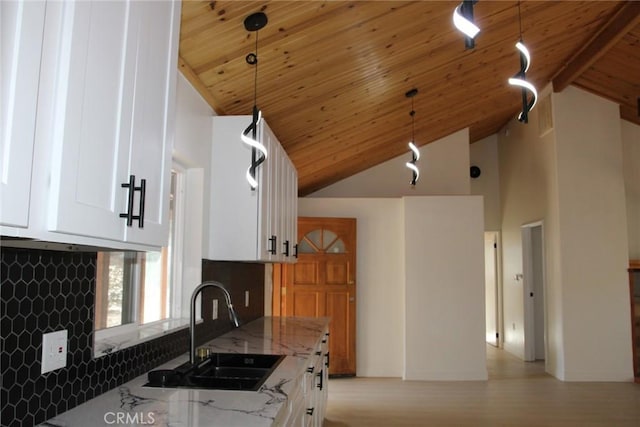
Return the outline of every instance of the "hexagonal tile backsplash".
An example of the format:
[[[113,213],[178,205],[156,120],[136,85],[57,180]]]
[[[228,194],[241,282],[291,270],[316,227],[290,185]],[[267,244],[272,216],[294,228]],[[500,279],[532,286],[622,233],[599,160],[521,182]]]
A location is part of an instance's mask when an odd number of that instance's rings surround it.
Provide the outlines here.
[[[2,426],[31,426],[42,422],[136,377],[185,352],[188,345],[188,333],[184,330],[95,359],[92,354],[96,254],[3,248],[1,253],[0,296],[0,399],[0,422]],[[41,375],[42,334],[67,328],[69,336],[66,368]]]

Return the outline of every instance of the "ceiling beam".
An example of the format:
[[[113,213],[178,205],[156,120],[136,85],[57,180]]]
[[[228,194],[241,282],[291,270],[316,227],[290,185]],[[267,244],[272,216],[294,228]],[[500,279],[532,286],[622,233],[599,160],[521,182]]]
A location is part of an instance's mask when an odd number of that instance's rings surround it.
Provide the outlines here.
[[[225,115],[225,110],[221,107],[221,103],[216,100],[205,85],[185,60],[179,55],[178,62],[178,68],[184,76],[215,112],[219,115]]]
[[[608,51],[612,47],[640,21],[640,1],[626,1],[611,18],[584,46],[584,47],[576,52],[573,56],[555,75],[552,79],[555,93],[563,90],[571,84],[589,67]]]

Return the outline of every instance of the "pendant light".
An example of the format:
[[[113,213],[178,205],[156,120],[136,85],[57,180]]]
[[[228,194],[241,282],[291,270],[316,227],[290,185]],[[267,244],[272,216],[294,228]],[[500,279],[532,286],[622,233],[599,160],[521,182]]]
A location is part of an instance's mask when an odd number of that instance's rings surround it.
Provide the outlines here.
[[[405,163],[406,167],[410,169],[412,173],[412,178],[410,182],[411,186],[415,187],[420,175],[419,170],[416,164],[420,157],[420,152],[418,148],[415,144],[415,140],[414,129],[415,129],[414,122],[415,114],[413,97],[418,93],[418,90],[414,88],[406,92],[405,96],[411,99],[411,103],[412,107],[410,113],[412,125],[412,135],[411,140],[408,144],[411,154],[411,161]]]
[[[257,135],[258,126],[262,118],[261,112],[257,106],[257,91],[258,69],[258,31],[266,26],[268,20],[266,15],[262,12],[257,12],[246,17],[244,21],[245,30],[256,33],[255,49],[255,53],[251,53],[246,56],[246,62],[250,65],[255,65],[254,82],[254,102],[252,110],[252,120],[250,124],[242,133],[240,137],[243,142],[251,147],[251,163],[246,172],[246,178],[252,190],[256,189],[258,185],[256,174],[257,168],[267,159],[267,148],[258,140]]]
[[[475,47],[474,39],[480,31],[479,27],[476,26],[473,20],[473,5],[479,0],[464,0],[454,9],[453,16],[453,22],[455,27],[465,35],[465,49],[471,49]]]
[[[528,71],[531,61],[530,52],[523,43],[522,34],[522,23],[520,5],[518,1],[519,30],[520,32],[520,38],[515,47],[518,49],[520,58],[520,70],[514,77],[507,79],[510,85],[521,87],[522,105],[522,110],[517,117],[520,122],[528,123],[528,114],[534,107],[537,101],[538,94],[536,88],[526,80],[526,72]],[[531,92],[531,99],[528,98],[528,92]]]

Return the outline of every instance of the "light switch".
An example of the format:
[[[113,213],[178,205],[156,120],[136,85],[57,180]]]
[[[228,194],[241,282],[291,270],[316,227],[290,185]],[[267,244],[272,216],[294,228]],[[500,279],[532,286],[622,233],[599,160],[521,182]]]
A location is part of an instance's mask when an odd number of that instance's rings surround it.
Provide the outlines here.
[[[68,334],[67,330],[62,330],[43,335],[42,346],[42,356],[41,373],[43,374],[66,366],[67,356],[67,342]]]

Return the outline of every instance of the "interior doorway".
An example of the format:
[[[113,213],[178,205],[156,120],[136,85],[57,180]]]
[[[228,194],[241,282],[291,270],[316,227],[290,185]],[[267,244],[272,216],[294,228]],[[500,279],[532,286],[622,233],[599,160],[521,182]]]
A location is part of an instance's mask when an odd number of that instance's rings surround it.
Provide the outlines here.
[[[544,232],[543,223],[539,221],[522,226],[523,270],[524,335],[524,357],[526,361],[546,360],[545,282],[544,267]]]

